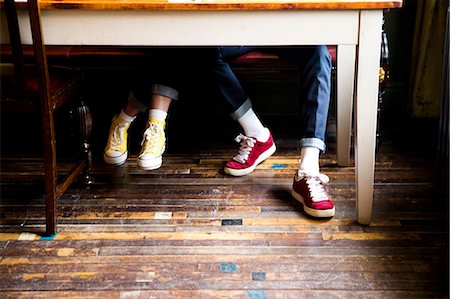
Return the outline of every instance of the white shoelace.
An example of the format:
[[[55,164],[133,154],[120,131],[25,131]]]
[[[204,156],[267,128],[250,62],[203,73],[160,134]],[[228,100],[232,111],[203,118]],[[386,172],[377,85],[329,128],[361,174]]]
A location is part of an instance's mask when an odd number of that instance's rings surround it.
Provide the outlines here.
[[[143,138],[141,143],[141,147],[147,140],[148,142],[145,151],[153,151],[156,145],[156,137],[158,134],[159,127],[158,125],[154,123],[150,123],[149,127],[144,131]]]
[[[113,149],[115,151],[120,151],[120,145],[124,143],[123,137],[125,134],[126,127],[126,123],[119,123],[115,128],[112,134],[111,143],[110,141],[111,149]]]
[[[242,164],[246,163],[247,160],[253,148],[256,143],[256,139],[252,138],[253,137],[248,137],[242,134],[239,134],[235,139],[236,142],[240,143],[240,146],[239,153],[235,156],[232,159]]]
[[[329,178],[328,176],[324,174],[320,174],[312,175],[303,171],[299,170],[297,174],[297,179],[300,180],[304,178],[306,178],[306,183],[310,192],[311,197],[312,201],[317,202],[321,201],[328,200],[328,197],[324,188],[324,185],[328,183],[329,182]]]

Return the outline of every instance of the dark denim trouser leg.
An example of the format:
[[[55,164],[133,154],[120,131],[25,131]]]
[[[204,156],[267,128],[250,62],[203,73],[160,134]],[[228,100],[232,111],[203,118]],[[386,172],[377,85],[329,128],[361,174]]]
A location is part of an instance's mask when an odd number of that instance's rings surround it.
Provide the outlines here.
[[[253,50],[253,48],[247,47],[219,47],[217,51],[213,68],[213,75],[216,87],[216,91],[218,94],[219,98],[223,99],[229,110],[233,119],[238,119],[248,111],[251,107],[251,102],[240,83],[231,69],[228,63],[231,59],[238,57]]]
[[[318,148],[323,151],[325,150],[325,137],[330,97],[331,65],[331,58],[326,46],[312,46],[308,47],[274,47],[270,48],[238,47],[220,47],[219,52],[218,61],[216,70],[219,88],[221,89],[221,95],[230,106],[234,117],[242,115],[238,112],[244,111],[244,114],[251,106],[250,102],[247,108],[245,104],[248,99],[239,82],[230,68],[227,62],[234,58],[247,53],[256,49],[267,52],[273,52],[279,55],[284,59],[288,60],[296,64],[300,68],[301,88],[301,94],[299,98],[299,147],[312,146]]]
[[[129,92],[129,96],[128,101],[132,103],[136,108],[143,112],[148,108],[148,104],[150,103],[152,94],[156,94],[161,95],[169,98],[173,100],[177,100],[179,94],[178,90],[166,85],[160,84],[153,84],[150,89],[150,93],[146,96],[139,92],[135,89]]]
[[[186,79],[187,75],[187,71],[203,62],[203,57],[207,54],[206,50],[199,48],[170,48],[153,48],[151,52],[152,58],[150,61],[143,60],[142,68],[134,74],[132,82],[133,82],[129,98],[135,107],[142,111],[146,110],[153,94],[158,94],[170,98],[177,101],[179,95],[180,83]],[[212,50],[207,51],[212,52]]]
[[[308,47],[298,47],[282,48],[277,50],[280,56],[297,64],[300,68],[301,92],[299,99],[299,140],[298,144],[300,148],[308,146],[312,146],[318,148],[323,151],[325,150],[325,138],[328,113],[330,101],[331,63],[331,58],[328,50],[326,46],[312,46]]]

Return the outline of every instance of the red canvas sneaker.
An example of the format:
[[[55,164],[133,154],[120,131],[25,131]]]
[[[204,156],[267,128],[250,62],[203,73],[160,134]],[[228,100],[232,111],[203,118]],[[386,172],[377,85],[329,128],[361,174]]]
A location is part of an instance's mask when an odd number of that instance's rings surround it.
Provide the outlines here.
[[[311,216],[316,217],[331,217],[335,215],[335,207],[324,187],[324,184],[328,183],[329,179],[325,174],[311,175],[299,170],[294,179],[293,188],[291,192],[294,198],[302,203],[304,208],[304,211]]]
[[[232,158],[232,160],[228,161],[224,169],[225,173],[234,176],[243,176],[253,172],[256,166],[272,155],[275,151],[276,147],[271,134],[266,142],[261,142],[252,137],[245,136],[239,133],[235,140],[240,143],[240,148],[238,154]]]

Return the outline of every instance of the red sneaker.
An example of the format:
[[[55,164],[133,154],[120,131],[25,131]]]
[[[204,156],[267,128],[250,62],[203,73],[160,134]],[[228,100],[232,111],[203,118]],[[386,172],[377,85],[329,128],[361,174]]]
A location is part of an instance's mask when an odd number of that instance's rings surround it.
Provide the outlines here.
[[[329,182],[328,176],[321,174],[314,176],[299,170],[294,179],[293,188],[291,192],[294,198],[302,203],[305,212],[311,216],[320,218],[325,217],[331,217],[335,215],[335,209],[334,205],[326,191],[323,185]]]
[[[266,142],[261,142],[252,137],[245,136],[239,133],[235,140],[240,143],[240,148],[238,154],[232,158],[232,160],[228,161],[224,169],[225,173],[234,176],[243,176],[253,172],[256,166],[272,155],[275,151],[276,147],[271,134]]]

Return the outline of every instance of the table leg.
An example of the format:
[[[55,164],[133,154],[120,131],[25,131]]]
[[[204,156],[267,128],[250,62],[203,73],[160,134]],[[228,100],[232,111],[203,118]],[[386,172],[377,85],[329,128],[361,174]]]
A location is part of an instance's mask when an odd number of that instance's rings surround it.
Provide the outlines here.
[[[350,166],[350,153],[351,143],[352,123],[353,99],[354,84],[356,45],[337,45],[337,117],[337,162],[339,166]]]
[[[360,12],[360,25],[357,67],[357,74],[355,104],[355,157],[356,179],[356,196],[357,218],[359,223],[364,224],[370,224],[372,214],[375,158],[375,153],[377,118],[378,92],[379,85],[378,82],[378,71],[380,59],[381,36],[382,22],[382,10],[364,10]]]

